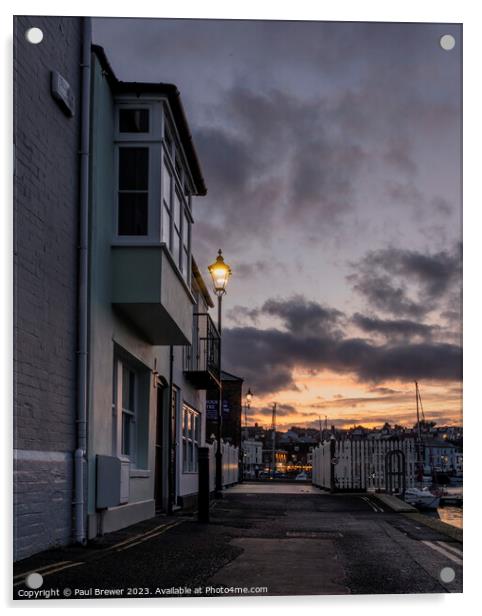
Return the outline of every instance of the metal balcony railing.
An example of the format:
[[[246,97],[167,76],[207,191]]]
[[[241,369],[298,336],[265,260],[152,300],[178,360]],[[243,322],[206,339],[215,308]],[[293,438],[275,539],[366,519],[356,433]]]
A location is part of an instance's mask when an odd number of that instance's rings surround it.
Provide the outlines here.
[[[195,386],[199,389],[206,389],[218,386],[220,377],[220,337],[217,329],[209,315],[206,313],[194,313],[193,318],[193,328],[192,345],[184,347],[183,360],[183,369],[186,377]]]

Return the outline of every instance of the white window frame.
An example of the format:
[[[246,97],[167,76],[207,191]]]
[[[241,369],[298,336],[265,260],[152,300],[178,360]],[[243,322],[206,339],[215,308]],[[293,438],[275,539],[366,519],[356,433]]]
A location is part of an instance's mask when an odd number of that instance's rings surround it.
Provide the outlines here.
[[[185,282],[190,286],[191,270],[191,226],[193,222],[191,196],[194,191],[194,184],[167,99],[163,97],[153,96],[145,96],[135,99],[128,96],[118,96],[115,102],[115,186],[114,243],[124,245],[160,244],[165,246]],[[119,189],[119,151],[120,147],[145,147],[149,149],[148,188],[148,222],[147,235],[138,236],[132,235],[119,235],[119,203],[118,199]],[[121,133],[119,123],[120,109],[149,109],[149,131],[145,133]],[[179,255],[173,255],[174,237],[174,191],[177,191],[181,202],[181,217],[179,233]],[[164,233],[165,218],[164,213],[164,164],[172,177],[169,208],[170,213],[168,234]],[[169,131],[172,148],[168,148],[165,137],[165,131]],[[187,222],[189,227],[185,238],[184,226]],[[180,174],[176,164],[176,159],[180,164]],[[187,248],[187,259],[183,256]],[[168,235],[169,242],[164,241]]]
[[[198,472],[198,449],[201,444],[201,414],[196,410],[184,402],[182,408],[181,434],[182,448],[182,468],[184,474],[192,474]]]
[[[148,419],[144,414],[149,412],[149,392],[144,389],[146,382],[144,370],[134,360],[130,360],[120,349],[114,352],[113,380],[112,425],[112,455],[129,460],[133,469],[140,470],[148,470],[149,460],[149,438]],[[133,408],[130,408],[130,402],[123,399],[124,379],[127,373],[132,373],[134,381],[133,385],[132,404]],[[130,420],[129,446],[128,451],[124,449],[124,421],[128,416]],[[141,416],[142,412],[142,428],[140,424]],[[142,467],[138,465],[141,459]]]

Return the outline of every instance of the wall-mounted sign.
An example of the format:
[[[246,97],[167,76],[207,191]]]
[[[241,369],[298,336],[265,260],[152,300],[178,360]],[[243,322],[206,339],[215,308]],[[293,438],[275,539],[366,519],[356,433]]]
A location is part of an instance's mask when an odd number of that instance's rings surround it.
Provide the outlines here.
[[[75,96],[69,83],[61,74],[56,71],[51,71],[51,94],[65,114],[70,117],[73,117],[75,112]]]
[[[206,400],[206,416],[207,420],[212,421],[217,421],[217,416],[218,400]],[[230,414],[230,407],[228,401],[223,400],[223,416]]]

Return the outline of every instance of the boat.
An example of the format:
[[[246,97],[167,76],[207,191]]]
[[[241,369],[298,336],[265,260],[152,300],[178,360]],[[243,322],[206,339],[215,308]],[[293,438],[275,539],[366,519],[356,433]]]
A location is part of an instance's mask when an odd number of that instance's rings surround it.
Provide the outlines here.
[[[407,488],[404,497],[404,501],[420,509],[429,509],[433,510],[437,509],[440,503],[440,495],[433,493],[426,487],[422,489],[415,487],[411,488]]]

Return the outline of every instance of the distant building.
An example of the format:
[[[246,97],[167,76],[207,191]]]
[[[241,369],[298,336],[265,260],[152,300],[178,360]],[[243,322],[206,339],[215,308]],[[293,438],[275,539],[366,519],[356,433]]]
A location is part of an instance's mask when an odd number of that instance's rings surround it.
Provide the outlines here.
[[[462,454],[456,446],[443,440],[426,440],[423,442],[424,450],[424,465],[432,470],[451,473],[454,472],[460,473],[463,469],[463,461]]]
[[[261,470],[263,462],[262,449],[263,447],[261,442],[256,440],[242,440],[242,453],[243,475],[244,478],[256,478],[257,471]]]
[[[221,371],[222,389],[222,437],[224,441],[240,447],[241,441],[242,396],[242,391],[243,379],[225,371]],[[216,438],[217,430],[218,391],[215,389],[210,389],[207,393],[207,416],[206,433],[209,439],[212,435]]]

